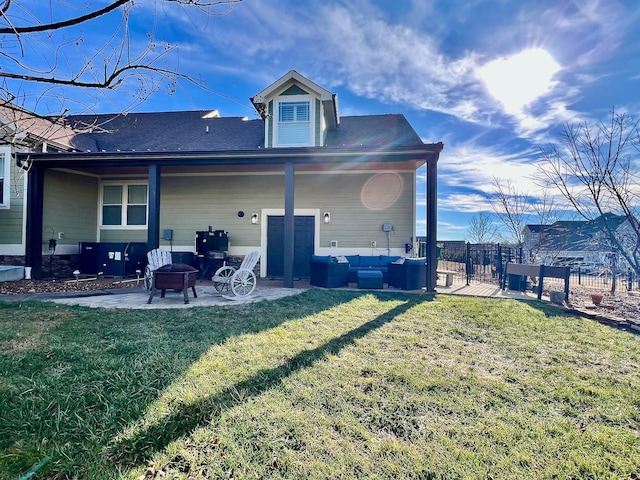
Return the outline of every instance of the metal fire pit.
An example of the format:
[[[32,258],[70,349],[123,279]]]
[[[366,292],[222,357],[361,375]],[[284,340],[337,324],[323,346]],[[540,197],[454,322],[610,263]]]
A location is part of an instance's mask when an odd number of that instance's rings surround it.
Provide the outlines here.
[[[188,293],[188,289],[191,288],[195,299],[197,295],[195,288],[196,281],[199,270],[189,265],[183,264],[170,264],[159,268],[153,272],[153,278],[151,292],[147,303],[151,304],[153,298],[157,290],[161,290],[161,298],[165,298],[165,293],[167,289],[171,290],[182,291],[184,296],[184,303],[189,304]]]

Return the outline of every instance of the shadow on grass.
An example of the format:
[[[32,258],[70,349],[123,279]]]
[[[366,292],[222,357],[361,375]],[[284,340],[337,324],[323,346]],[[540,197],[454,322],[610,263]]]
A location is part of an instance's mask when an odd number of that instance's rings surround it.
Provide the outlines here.
[[[110,449],[110,457],[114,462],[127,466],[133,466],[150,459],[152,454],[165,448],[173,441],[189,434],[199,427],[208,424],[212,418],[217,418],[225,411],[280,384],[285,378],[302,369],[309,367],[326,356],[336,354],[344,348],[391,321],[420,301],[427,301],[433,298],[425,297],[406,298],[404,303],[346,333],[327,342],[319,347],[301,352],[279,367],[259,371],[252,377],[227,388],[220,393],[184,407],[167,418],[163,418],[162,424],[155,424],[140,432],[133,437],[119,442]],[[385,300],[390,300],[389,295],[375,295]],[[353,298],[363,295],[358,293],[349,295]],[[240,400],[237,392],[243,392]],[[392,298],[399,298],[396,294]]]
[[[313,315],[357,298],[364,293],[310,290],[301,294],[274,301],[222,308],[199,307],[177,311],[173,310],[134,311],[58,306],[43,302],[0,303],[0,320],[6,339],[0,333],[0,338],[13,348],[0,350],[0,371],[13,372],[6,379],[7,389],[0,388],[0,471],[18,474],[30,466],[42,455],[40,442],[45,438],[55,437],[58,441],[50,442],[45,452],[54,459],[71,458],[79,464],[97,448],[107,448],[109,439],[101,436],[103,432],[120,430],[123,423],[132,423],[141,417],[150,403],[210,347],[238,335],[257,333],[276,327],[285,322]],[[52,431],[51,407],[65,413],[65,420]],[[86,440],[90,425],[96,431],[93,440]],[[25,395],[15,396],[14,391],[25,391]]]

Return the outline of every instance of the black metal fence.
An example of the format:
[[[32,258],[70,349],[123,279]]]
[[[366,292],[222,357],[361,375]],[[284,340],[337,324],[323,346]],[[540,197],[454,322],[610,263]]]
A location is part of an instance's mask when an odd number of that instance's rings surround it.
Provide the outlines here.
[[[505,265],[509,262],[516,263],[524,263],[522,248],[495,244],[473,244],[461,242],[439,242],[438,250],[439,256],[438,269],[455,271],[454,283],[491,283],[502,285]],[[596,267],[571,266],[570,286],[582,286],[609,291],[614,290],[640,291],[640,276],[630,269],[613,268],[610,264]]]

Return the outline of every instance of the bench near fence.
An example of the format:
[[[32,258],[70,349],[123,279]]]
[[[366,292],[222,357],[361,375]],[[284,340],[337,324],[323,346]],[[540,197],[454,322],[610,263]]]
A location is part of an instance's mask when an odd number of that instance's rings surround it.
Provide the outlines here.
[[[458,272],[450,270],[446,270],[438,269],[436,271],[438,275],[445,275],[445,286],[450,287],[453,283],[453,276]]]
[[[538,265],[527,265],[523,264],[507,263],[502,281],[502,289],[505,290],[508,275],[518,275],[528,277],[538,277],[538,286],[537,297],[540,301],[544,285],[544,278],[555,278],[564,279],[564,300],[568,302],[569,296],[569,287],[570,267],[565,267]]]

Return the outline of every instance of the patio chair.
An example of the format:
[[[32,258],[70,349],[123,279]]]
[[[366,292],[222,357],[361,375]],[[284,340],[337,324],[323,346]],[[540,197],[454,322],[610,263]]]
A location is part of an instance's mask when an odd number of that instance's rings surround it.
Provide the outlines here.
[[[160,249],[154,249],[147,252],[147,259],[148,263],[145,269],[144,284],[146,290],[151,291],[153,287],[153,272],[159,268],[166,265],[172,264],[172,254],[168,251]]]
[[[249,296],[254,291],[256,284],[256,277],[253,270],[260,257],[259,251],[254,251],[245,256],[240,267],[236,269],[230,266],[224,266],[218,269],[213,276],[212,279],[216,291],[224,295],[231,292],[239,299]]]

